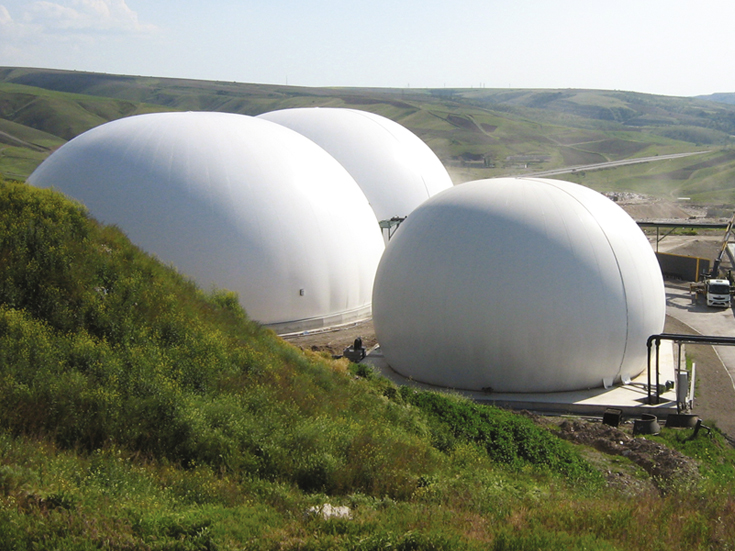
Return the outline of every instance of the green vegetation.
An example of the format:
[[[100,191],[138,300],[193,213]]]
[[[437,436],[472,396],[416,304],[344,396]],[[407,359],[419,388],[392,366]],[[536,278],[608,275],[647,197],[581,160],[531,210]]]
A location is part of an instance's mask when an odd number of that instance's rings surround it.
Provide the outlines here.
[[[560,440],[554,430],[525,417],[449,395],[399,388],[365,368],[297,349],[247,319],[233,294],[223,290],[205,294],[183,276],[136,249],[118,229],[98,225],[81,206],[54,192],[9,181],[0,183],[0,549],[212,550],[245,549],[405,549],[717,549],[735,546],[734,452],[719,435],[688,440],[689,432],[665,432],[661,439],[700,460],[702,477],[698,484],[660,494],[610,489],[605,481],[631,471],[645,477],[625,456],[610,457]],[[317,510],[326,504],[349,507],[348,517],[324,518]]]
[[[715,495],[728,492],[726,488],[732,488],[735,483],[735,456],[732,445],[728,443],[722,435],[715,430],[707,438],[692,438],[690,431],[663,430],[661,436],[655,439],[681,452],[700,461],[702,466],[700,470],[702,477],[702,483],[709,495]]]
[[[145,112],[171,110],[207,110],[255,115],[277,109],[320,106],[354,108],[374,112],[403,124],[424,140],[447,166],[455,183],[491,177],[531,174],[535,172],[588,164],[694,151],[709,151],[708,155],[558,176],[603,191],[631,191],[666,197],[689,196],[694,202],[735,202],[735,189],[730,183],[735,170],[731,136],[735,135],[735,106],[692,98],[678,98],[616,91],[576,90],[305,88],[301,87],[123,76],[39,69],[0,68],[0,174],[22,180],[56,147],[89,128],[117,118]],[[43,133],[45,139],[25,137],[29,130]]]
[[[49,190],[37,190],[17,181],[0,180],[0,549],[149,549],[153,550],[272,549],[497,549],[735,549],[735,452],[717,432],[693,440],[688,430],[665,430],[655,440],[698,460],[700,476],[694,484],[673,479],[650,484],[650,475],[626,456],[611,456],[558,439],[555,426],[449,395],[397,387],[368,369],[296,349],[248,319],[234,295],[224,289],[205,294],[189,280],[135,248],[119,230],[97,224],[81,206]],[[128,115],[165,110],[213,110],[254,115],[273,109],[308,106],[351,107],[375,112],[402,123],[426,141],[449,167],[456,182],[574,165],[692,151],[707,151],[691,157],[560,176],[602,191],[633,191],[671,198],[686,196],[700,202],[735,202],[735,159],[730,136],[735,134],[735,107],[691,99],[589,90],[400,90],[307,88],[130,77],[59,71],[0,68],[0,175],[22,180],[52,151],[88,128]],[[309,511],[327,504],[350,507],[349,518],[327,518]]]
[[[581,171],[560,176],[565,180],[578,183],[599,191],[629,191],[648,194],[673,200],[679,197],[689,197],[694,202],[709,204],[735,203],[735,187],[732,183],[735,176],[735,150],[729,148],[717,149],[705,154],[682,158],[587,172]]]
[[[74,137],[94,127],[114,119],[132,115],[165,110],[159,106],[152,106],[140,103],[61,92],[57,92],[16,84],[0,83],[0,173],[8,178],[24,179],[53,151]]]
[[[432,432],[432,445],[443,451],[450,451],[468,442],[481,446],[493,461],[519,470],[530,465],[546,468],[551,472],[565,475],[568,479],[595,484],[602,482],[599,473],[595,471],[574,452],[569,445],[547,432],[541,430],[530,420],[512,413],[478,405],[463,399],[454,399],[450,396],[437,393],[420,392],[408,387],[402,387],[400,393],[405,400],[428,415]]]

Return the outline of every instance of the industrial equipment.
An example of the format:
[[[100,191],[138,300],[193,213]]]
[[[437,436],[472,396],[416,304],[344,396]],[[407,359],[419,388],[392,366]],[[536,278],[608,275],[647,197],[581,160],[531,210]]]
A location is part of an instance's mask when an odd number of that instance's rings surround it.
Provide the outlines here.
[[[724,274],[727,278],[722,278],[720,273],[722,260],[726,252],[730,260],[731,266],[735,265],[735,259],[733,259],[733,252],[730,246],[730,240],[733,234],[733,225],[735,222],[735,213],[727,225],[725,234],[718,254],[714,260],[710,272],[702,274],[702,280],[690,284],[690,292],[692,296],[692,300],[696,301],[698,295],[704,295],[708,307],[720,307],[729,308],[731,305],[731,298],[735,290],[735,283],[730,269]]]

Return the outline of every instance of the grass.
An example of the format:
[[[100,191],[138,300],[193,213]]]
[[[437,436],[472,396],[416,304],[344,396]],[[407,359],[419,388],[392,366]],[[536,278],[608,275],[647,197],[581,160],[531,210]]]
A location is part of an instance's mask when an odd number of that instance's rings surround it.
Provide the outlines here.
[[[700,155],[682,158],[594,171],[581,171],[574,173],[564,174],[561,178],[601,191],[627,191],[648,194],[669,199],[688,196],[694,203],[735,203],[735,191],[731,184],[731,176],[735,167],[732,150],[724,149]]]
[[[414,499],[438,508],[440,496],[453,491],[443,480],[443,469],[451,469],[461,478],[469,475],[467,465],[504,465],[514,471],[528,469],[544,479],[566,484],[568,473],[539,464],[534,456],[519,454],[507,461],[487,451],[496,449],[461,432],[454,435],[451,450],[430,435],[444,432],[441,419],[426,417],[391,384],[359,370],[353,375],[345,364],[302,353],[248,319],[231,293],[220,290],[206,296],[185,278],[134,248],[117,229],[100,226],[89,218],[84,208],[49,190],[34,189],[22,183],[4,182],[0,188],[0,331],[0,426],[3,438],[1,532],[8,542],[18,537],[12,526],[33,534],[28,545],[72,545],[77,537],[96,539],[89,523],[144,545],[151,539],[187,540],[190,549],[199,548],[210,535],[209,527],[250,503],[264,516],[274,506],[282,519],[312,502],[331,499],[414,504]],[[484,426],[503,413],[466,409],[465,416],[482,417]],[[570,449],[549,449],[546,459],[576,457]],[[541,428],[526,424],[522,431],[556,441]],[[507,419],[493,428],[497,436],[511,429]],[[407,531],[389,541],[407,541]]]
[[[34,170],[46,158],[47,153],[38,151],[25,147],[8,146],[0,143],[0,176],[11,179],[22,180]]]
[[[248,319],[234,295],[224,289],[204,294],[191,281],[138,250],[117,229],[98,225],[83,208],[52,192],[0,180],[0,445],[0,549],[469,549],[731,549],[735,547],[735,455],[720,434],[691,440],[691,430],[664,430],[657,440],[700,461],[701,481],[684,489],[671,480],[666,495],[624,493],[607,486],[605,479],[619,473],[648,476],[624,456],[589,462],[597,452],[568,444],[528,418],[447,395],[399,388],[365,368],[295,349]],[[548,169],[575,158],[624,158],[708,148],[713,152],[692,158],[563,176],[600,190],[624,190],[704,201],[735,201],[729,181],[733,156],[719,133],[730,133],[727,110],[685,100],[621,93],[565,91],[458,90],[451,99],[423,90],[313,89],[81,75],[73,83],[63,71],[43,76],[62,92],[15,84],[0,84],[4,104],[0,130],[16,138],[0,146],[0,172],[21,180],[51,150],[86,127],[132,113],[156,109],[207,108],[254,114],[279,107],[325,105],[365,108],[402,122],[428,142],[441,156],[488,155],[497,163],[494,169],[460,169],[457,181],[506,174],[505,157],[525,153],[551,156]],[[644,112],[654,107],[681,112],[681,129],[661,132]],[[350,507],[351,519],[325,519],[307,512],[326,503]],[[28,84],[40,76],[36,71],[2,70],[2,76],[21,75]]]
[[[91,127],[124,116],[157,110],[210,110],[255,115],[271,110],[295,107],[347,107],[371,111],[401,123],[425,141],[446,165],[463,158],[488,158],[495,168],[479,169],[451,168],[454,183],[483,178],[525,174],[572,165],[704,149],[722,151],[731,146],[730,135],[735,135],[735,107],[685,98],[674,98],[622,92],[583,90],[513,90],[467,89],[445,90],[345,88],[317,88],[134,77],[33,69],[0,68],[0,119],[15,123],[14,137],[25,133],[22,128],[34,128],[65,141]],[[589,186],[606,190],[638,190],[666,197],[682,186],[680,175],[616,169],[599,178],[589,176]],[[693,168],[683,191],[697,201],[716,201],[730,198],[729,164],[717,164],[708,172],[694,169],[695,160],[678,165],[683,169]],[[0,157],[0,173],[13,177],[26,178],[44,156],[36,155],[25,162],[15,161],[16,156]],[[522,169],[507,158],[527,154],[548,156],[550,160]]]
[[[222,290],[204,294],[187,279],[134,247],[117,229],[96,224],[83,207],[58,194],[16,182],[0,181],[0,430],[0,549],[255,549],[661,549],[726,548],[735,544],[734,453],[719,436],[688,440],[689,431],[665,432],[660,440],[700,460],[703,483],[685,490],[672,485],[668,494],[631,496],[606,487],[606,470],[633,470],[625,456],[605,463],[605,473],[585,459],[586,451],[563,441],[531,419],[449,395],[398,387],[365,368],[296,349],[248,319],[232,293]],[[350,508],[350,518],[326,519],[308,512],[326,503]]]
[[[168,110],[164,107],[153,107],[144,103],[47,90],[13,83],[0,83],[0,131],[6,134],[5,139],[0,139],[0,148],[6,142],[12,147],[5,149],[0,157],[0,172],[7,177],[24,179],[54,149],[83,132],[106,122],[126,116],[156,111]],[[25,146],[17,141],[28,142]]]

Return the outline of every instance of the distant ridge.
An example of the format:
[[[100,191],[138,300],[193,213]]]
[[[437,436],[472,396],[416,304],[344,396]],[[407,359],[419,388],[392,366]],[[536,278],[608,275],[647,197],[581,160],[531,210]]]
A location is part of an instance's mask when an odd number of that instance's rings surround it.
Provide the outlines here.
[[[109,121],[137,114],[165,111],[220,111],[254,116],[269,111],[298,107],[334,107],[359,109],[382,115],[407,127],[429,145],[448,168],[455,183],[499,176],[530,175],[567,168],[682,153],[709,152],[686,160],[659,162],[644,168],[610,168],[588,174],[580,170],[560,177],[603,191],[618,190],[689,197],[705,201],[735,201],[735,160],[732,149],[735,133],[735,106],[707,99],[673,97],[622,91],[571,89],[513,89],[461,88],[423,89],[310,87],[119,75],[31,68],[0,67],[0,175],[24,180],[49,153],[82,132]]]
[[[715,93],[715,94],[696,96],[697,100],[698,99],[733,105],[735,105],[735,93]]]

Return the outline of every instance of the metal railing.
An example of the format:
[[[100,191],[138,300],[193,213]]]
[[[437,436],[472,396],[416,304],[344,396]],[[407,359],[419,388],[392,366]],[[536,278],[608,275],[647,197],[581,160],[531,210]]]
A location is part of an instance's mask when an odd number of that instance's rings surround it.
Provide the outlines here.
[[[652,335],[647,339],[648,357],[647,365],[648,385],[648,404],[659,404],[661,387],[659,377],[659,369],[660,363],[659,354],[661,341],[666,340],[671,341],[677,344],[679,348],[677,374],[680,370],[681,356],[681,344],[699,344],[720,345],[735,346],[735,337],[709,336],[663,333],[662,334]],[[656,382],[655,386],[652,385],[651,360],[652,347],[655,342],[656,348]],[[655,397],[652,393],[652,387],[655,388]]]

